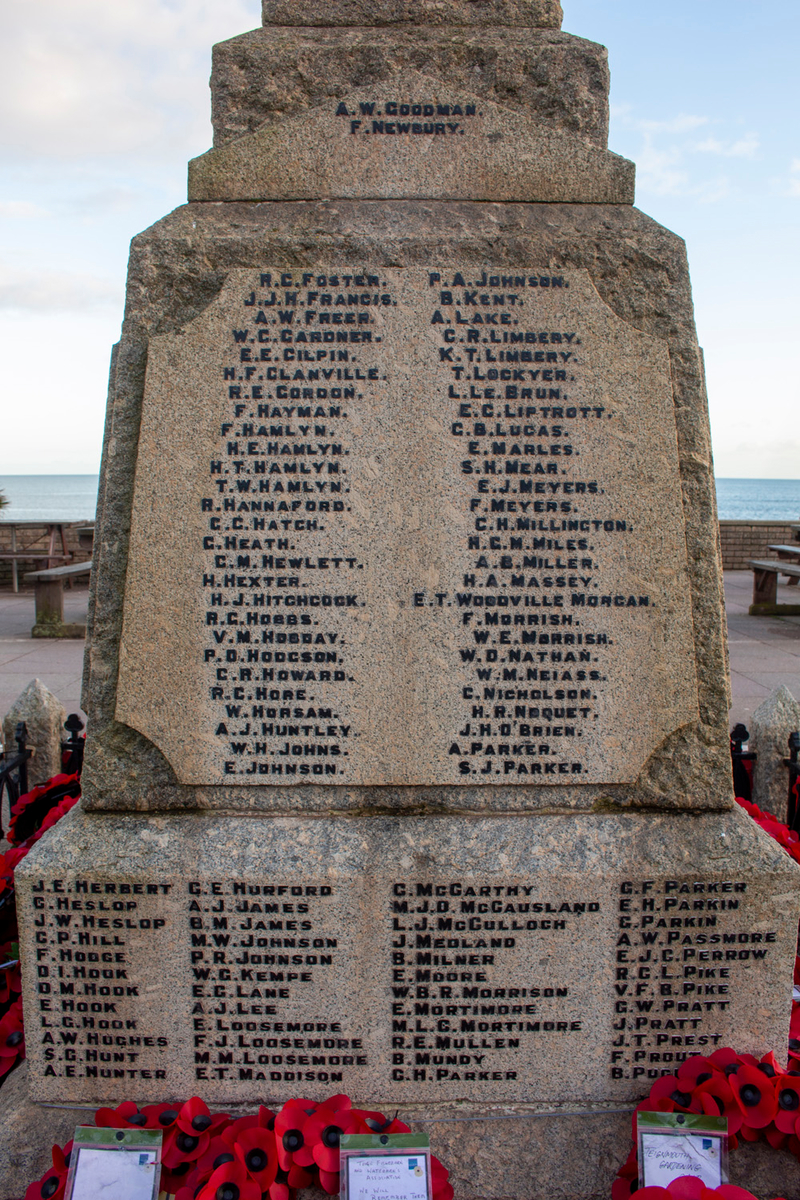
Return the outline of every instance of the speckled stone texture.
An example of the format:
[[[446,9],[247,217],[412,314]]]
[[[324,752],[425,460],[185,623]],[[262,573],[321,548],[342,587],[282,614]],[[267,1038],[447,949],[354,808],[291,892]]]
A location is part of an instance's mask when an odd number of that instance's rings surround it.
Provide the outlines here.
[[[61,771],[61,739],[67,737],[63,727],[67,714],[62,704],[38,678],[28,684],[4,718],[2,728],[3,743],[9,752],[17,752],[14,737],[16,727],[19,722],[25,722],[27,731],[27,745],[34,748],[35,753],[28,763],[28,780],[30,787],[37,786]]]
[[[686,1056],[727,1045],[759,1055],[786,1044],[797,915],[797,867],[741,810],[704,816],[586,815],[521,818],[265,818],[157,815],[138,818],[75,810],[32,850],[15,873],[21,929],[31,1094],[35,1100],[112,1101],[121,1091],[142,1101],[199,1091],[210,1104],[285,1099],[301,1091],[344,1091],[370,1106],[537,1104],[629,1103]],[[72,1046],[49,1031],[78,1030]]]
[[[702,809],[725,807],[729,802],[724,649],[709,439],[701,361],[696,340],[683,242],[627,206],[508,205],[406,202],[380,203],[339,201],[326,204],[196,204],[180,209],[133,242],[126,326],[116,359],[109,411],[97,544],[93,625],[87,656],[87,702],[93,718],[84,789],[88,806],[100,808],[194,807],[292,808],[318,812],[332,806],[346,810],[456,809],[489,811],[573,809],[612,804]],[[681,726],[650,756],[634,785],[505,787],[501,781],[484,787],[334,787],[309,782],[289,789],[259,785],[194,788],[180,783],[156,746],[115,719],[119,643],[131,520],[132,489],[149,337],[180,330],[215,301],[231,269],[257,269],[280,262],[298,269],[369,264],[397,269],[453,262],[513,270],[518,263],[538,264],[556,272],[585,269],[603,301],[626,324],[664,343],[669,352],[693,625],[703,636],[695,638],[699,706],[697,720]]]
[[[788,770],[783,761],[789,756],[788,736],[800,728],[800,704],[785,685],[781,685],[756,708],[750,723],[749,749],[757,754],[754,773],[753,801],[766,811],[773,812],[781,819],[785,818],[788,793]]]
[[[299,3],[295,0],[262,0],[263,23],[296,26],[335,25],[354,25],[375,26],[407,23],[428,24],[529,26],[559,29],[563,15],[559,0],[305,0]]]
[[[558,31],[491,26],[478,30],[457,26],[437,27],[412,25],[388,28],[263,28],[216,45],[213,52],[212,111],[215,147],[262,127],[322,106],[332,107],[363,88],[397,89],[399,102],[408,99],[404,82],[408,72],[426,77],[429,96],[441,92],[471,94],[529,119],[532,133],[571,134],[603,150],[607,148],[609,74],[606,47]]]
[[[329,196],[367,198],[424,198],[630,204],[634,197],[634,164],[564,131],[551,135],[531,125],[530,116],[492,103],[469,91],[449,89],[416,72],[405,72],[401,82],[378,83],[348,95],[345,102],[332,99],[294,117],[264,125],[254,133],[226,143],[189,163],[189,200],[317,199]]]

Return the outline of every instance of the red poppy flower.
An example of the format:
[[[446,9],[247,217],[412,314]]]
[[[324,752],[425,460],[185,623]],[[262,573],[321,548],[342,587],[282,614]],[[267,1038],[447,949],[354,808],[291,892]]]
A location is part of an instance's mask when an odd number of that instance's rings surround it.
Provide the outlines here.
[[[25,1057],[24,1033],[22,1019],[22,1007],[21,1000],[16,1000],[0,1021],[0,1078],[10,1071],[17,1061]]]
[[[310,1151],[314,1162],[323,1170],[329,1173],[336,1173],[339,1169],[339,1144],[341,1135],[360,1132],[361,1123],[350,1108],[337,1111],[327,1105],[318,1108],[302,1127],[305,1144]]]
[[[318,1106],[312,1102],[304,1100],[289,1100],[283,1107],[275,1119],[274,1129],[277,1149],[279,1167],[288,1172],[294,1164],[303,1167],[311,1166],[314,1161],[311,1151],[305,1144],[304,1127]],[[303,1186],[291,1184],[289,1186]]]
[[[148,1129],[159,1129],[166,1131],[175,1124],[181,1106],[165,1103],[153,1105],[143,1106],[141,1112],[146,1116]]]
[[[629,1200],[632,1195],[632,1188],[634,1184],[634,1178],[625,1177],[618,1175],[612,1183],[611,1192],[611,1200]]]
[[[248,1175],[247,1171],[238,1160],[231,1163],[226,1163],[215,1170],[198,1194],[197,1200],[261,1200],[261,1189]]]
[[[745,1189],[729,1184],[721,1184],[715,1189],[706,1189],[706,1193],[709,1193],[719,1200],[754,1200],[753,1195]]]
[[[285,1177],[286,1172],[281,1172],[279,1167],[279,1175],[285,1176],[282,1179],[276,1178],[275,1182],[271,1185],[266,1194],[270,1200],[291,1200],[292,1194]]]
[[[673,1200],[666,1188],[653,1186],[637,1189],[636,1196],[643,1200]]]
[[[315,1181],[316,1175],[315,1170],[310,1170],[298,1165],[295,1162],[289,1169],[287,1173],[287,1183],[291,1189],[300,1189],[310,1187]]]
[[[198,1097],[192,1097],[180,1108],[177,1119],[177,1125],[184,1132],[192,1136],[198,1136],[209,1131],[214,1122],[207,1105]]]
[[[698,1177],[687,1175],[672,1180],[666,1187],[673,1200],[700,1200],[702,1193],[705,1189],[703,1181]]]
[[[162,1154],[162,1162],[173,1173],[186,1162],[192,1165],[206,1152],[211,1140],[210,1133],[201,1133],[195,1134],[187,1133],[176,1125],[174,1131],[165,1139]]]
[[[743,1124],[742,1112],[737,1103],[729,1081],[716,1072],[713,1078],[705,1082],[695,1089],[694,1098],[701,1106],[699,1110],[709,1115],[726,1117],[728,1121],[728,1129],[729,1135],[736,1134]]]
[[[57,1173],[52,1169],[44,1173],[41,1179],[30,1184],[26,1190],[24,1200],[63,1200],[67,1178],[67,1172]]]
[[[205,1151],[196,1161],[196,1169],[203,1177],[203,1183],[213,1171],[226,1162],[234,1161],[235,1155],[232,1146],[224,1136],[217,1134],[211,1138]]]
[[[340,1174],[337,1172],[330,1172],[320,1169],[318,1173],[319,1187],[329,1195],[337,1195],[340,1190]]]
[[[796,1124],[800,1114],[800,1077],[785,1075],[779,1079],[776,1085],[777,1108],[774,1119],[775,1125],[779,1131],[788,1135],[796,1133]]]
[[[453,1200],[454,1194],[454,1190],[452,1186],[449,1182],[449,1171],[435,1156],[431,1155],[431,1174],[432,1192],[433,1200]]]
[[[781,1131],[771,1124],[764,1132],[767,1141],[772,1148],[777,1150],[783,1148],[787,1140],[787,1134]]]
[[[739,1057],[735,1051],[729,1047],[722,1047],[714,1051],[709,1057],[711,1062],[721,1070],[724,1071],[727,1066],[738,1066],[739,1062]]]
[[[739,1132],[740,1137],[749,1142],[756,1142],[760,1140],[761,1129],[751,1127],[747,1125],[743,1124]]]
[[[777,1102],[772,1082],[765,1074],[749,1064],[743,1063],[737,1072],[729,1077],[728,1081],[742,1113],[744,1125],[754,1129],[764,1128],[773,1120],[777,1109]]]
[[[95,1127],[122,1128],[134,1127],[134,1123],[130,1122],[130,1117],[140,1113],[137,1104],[132,1101],[125,1101],[115,1108],[101,1107],[95,1112]]]
[[[680,1086],[685,1090],[688,1086],[693,1090],[698,1083],[707,1081],[703,1076],[710,1077],[719,1070],[708,1057],[698,1056],[687,1059],[679,1068],[677,1074]]]
[[[274,1133],[266,1129],[257,1127],[240,1131],[234,1149],[236,1154],[246,1169],[249,1175],[258,1185],[262,1193],[266,1191],[275,1180],[278,1167],[276,1143]]]

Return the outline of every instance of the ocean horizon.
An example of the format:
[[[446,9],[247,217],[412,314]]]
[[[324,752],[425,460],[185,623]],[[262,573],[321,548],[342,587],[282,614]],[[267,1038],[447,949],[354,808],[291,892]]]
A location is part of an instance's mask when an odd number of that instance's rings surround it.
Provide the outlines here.
[[[0,475],[0,491],[9,499],[9,505],[0,511],[0,521],[92,521],[95,515],[99,476],[95,474],[67,475]],[[751,479],[747,478],[716,478],[719,518],[725,520],[767,520],[800,523],[800,480]]]

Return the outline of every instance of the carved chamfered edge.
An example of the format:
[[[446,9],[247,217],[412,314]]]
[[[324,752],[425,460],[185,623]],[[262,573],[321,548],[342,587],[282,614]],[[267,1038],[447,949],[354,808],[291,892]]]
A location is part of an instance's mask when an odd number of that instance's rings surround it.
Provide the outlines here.
[[[489,26],[522,26],[553,29],[561,29],[563,13],[559,0],[262,0],[263,25],[304,26],[381,26],[399,24]]]

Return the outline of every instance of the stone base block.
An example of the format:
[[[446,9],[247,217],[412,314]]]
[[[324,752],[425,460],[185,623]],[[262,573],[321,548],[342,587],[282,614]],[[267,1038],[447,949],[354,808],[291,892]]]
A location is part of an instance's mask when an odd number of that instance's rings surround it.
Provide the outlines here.
[[[81,639],[86,637],[86,623],[43,622],[37,623],[32,627],[31,636],[35,638]]]
[[[430,1134],[432,1151],[451,1169],[451,1181],[460,1200],[609,1200],[612,1180],[630,1150],[631,1110],[603,1106],[561,1111],[514,1108],[478,1110],[467,1105],[459,1112],[412,1107],[400,1109],[400,1115],[414,1130]],[[0,1093],[0,1121],[5,1135],[0,1145],[0,1200],[13,1200],[24,1195],[28,1183],[41,1176],[51,1162],[50,1151],[52,1144],[63,1145],[71,1138],[76,1124],[94,1124],[92,1109],[39,1105],[27,1096],[27,1069],[24,1064],[13,1073]],[[730,1181],[764,1198],[780,1195],[793,1200],[800,1196],[800,1164],[786,1151],[773,1151],[766,1143],[744,1144],[730,1157]],[[316,1200],[323,1194],[307,1190],[299,1195]],[[234,1116],[247,1110],[234,1109]]]
[[[279,1101],[298,1094],[346,1091],[358,1101],[387,1109],[409,1104],[546,1105],[627,1104],[641,1097],[659,1075],[672,1072],[684,1058],[726,1044],[758,1055],[786,1047],[798,916],[798,867],[741,810],[698,816],[602,813],[567,816],[266,818],[237,815],[88,814],[76,809],[35,846],[16,872],[32,1097],[43,1102],[111,1103],[123,1095],[143,1102],[201,1092],[211,1105]]]

